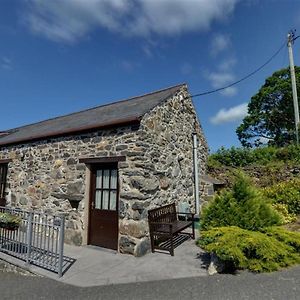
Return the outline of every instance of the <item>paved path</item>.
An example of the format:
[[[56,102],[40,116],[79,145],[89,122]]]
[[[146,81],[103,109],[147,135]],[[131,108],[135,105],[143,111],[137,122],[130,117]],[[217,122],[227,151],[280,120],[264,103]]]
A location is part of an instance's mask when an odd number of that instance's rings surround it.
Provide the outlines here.
[[[270,274],[261,274],[257,275],[244,272],[238,275],[220,275],[169,280],[149,282],[102,286],[85,288],[69,285],[46,278],[36,277],[27,277],[11,273],[0,273],[0,296],[1,300],[43,299],[56,300],[64,299],[68,300],[85,299],[83,300],[94,299],[124,300],[147,299],[170,299],[174,300],[179,299],[186,299],[191,300],[196,299],[233,300],[237,299],[266,300],[270,299],[279,300],[300,300],[300,266],[286,270]]]
[[[60,280],[56,274],[30,265],[30,270],[46,277],[77,286],[84,287],[114,284],[142,282],[160,280],[194,277],[208,276],[203,261],[199,255],[201,253],[201,249],[195,245],[195,240],[188,240],[175,249],[175,256],[173,257],[168,254],[162,253],[151,253],[139,258],[99,248],[68,246],[65,247],[65,255],[77,260],[64,275]],[[24,262],[7,255],[0,253],[0,258],[7,260],[7,261],[20,266],[24,266]]]

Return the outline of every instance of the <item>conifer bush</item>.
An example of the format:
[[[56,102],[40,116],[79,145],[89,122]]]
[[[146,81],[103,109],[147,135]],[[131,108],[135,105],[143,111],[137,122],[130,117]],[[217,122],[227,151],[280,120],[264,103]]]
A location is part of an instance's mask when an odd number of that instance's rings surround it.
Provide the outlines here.
[[[292,232],[280,227],[269,227],[262,230],[262,233],[264,233],[268,236],[274,237],[275,238],[281,242],[282,242],[290,246],[300,255],[300,233],[296,232]]]
[[[259,230],[265,227],[282,224],[283,220],[277,212],[265,198],[261,192],[251,183],[250,179],[241,173],[239,173],[234,184],[232,189],[223,191],[223,192],[215,197],[204,209],[201,218],[201,229],[208,229],[213,227],[234,226],[249,230]]]
[[[271,272],[300,262],[300,233],[292,233],[280,228],[273,227],[265,229],[265,233],[261,232],[245,230],[235,226],[214,228],[201,232],[201,238],[197,244],[207,251],[215,253],[221,261],[231,265],[237,269],[247,269],[254,272]]]
[[[225,263],[225,266],[229,266],[239,269],[247,269],[254,272],[271,272],[300,262],[300,233],[291,232],[281,227],[274,225],[280,225],[288,222],[293,215],[288,212],[288,204],[275,203],[277,200],[268,199],[266,192],[262,192],[253,186],[249,178],[241,173],[239,173],[231,190],[226,190],[216,196],[208,206],[204,208],[201,218],[201,230],[198,245],[207,251],[215,253],[220,260]]]

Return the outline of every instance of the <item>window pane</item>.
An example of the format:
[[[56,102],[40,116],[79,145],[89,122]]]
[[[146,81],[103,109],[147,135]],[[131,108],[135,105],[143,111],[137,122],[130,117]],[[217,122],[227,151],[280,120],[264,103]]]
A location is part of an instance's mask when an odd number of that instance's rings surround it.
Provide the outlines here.
[[[96,177],[96,188],[102,188],[102,170],[97,170]]]
[[[0,198],[4,198],[5,187],[7,172],[7,166],[6,164],[2,165],[4,164],[0,165]]]
[[[106,210],[109,209],[108,207],[109,191],[103,191],[103,198],[102,209]]]
[[[116,204],[117,192],[115,191],[111,191],[110,194],[110,210],[116,210]]]
[[[111,187],[109,188],[113,189],[117,189],[117,170],[111,170]]]
[[[97,209],[101,209],[101,191],[96,191],[95,200],[95,208]]]
[[[107,188],[108,190],[109,186],[109,176],[110,170],[103,170],[103,188]]]

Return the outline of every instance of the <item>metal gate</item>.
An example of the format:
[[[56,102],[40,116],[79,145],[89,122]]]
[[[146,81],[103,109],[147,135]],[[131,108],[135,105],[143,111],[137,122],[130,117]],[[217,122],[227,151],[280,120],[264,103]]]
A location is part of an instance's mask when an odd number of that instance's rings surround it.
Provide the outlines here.
[[[64,215],[52,215],[39,212],[27,211],[14,208],[4,207],[0,207],[0,212],[7,212],[11,214],[19,216],[21,219],[21,223],[18,229],[12,230],[0,228],[0,251],[20,259],[24,261],[28,264],[33,264],[56,273],[61,277],[63,275],[64,253],[64,241],[65,219]]]

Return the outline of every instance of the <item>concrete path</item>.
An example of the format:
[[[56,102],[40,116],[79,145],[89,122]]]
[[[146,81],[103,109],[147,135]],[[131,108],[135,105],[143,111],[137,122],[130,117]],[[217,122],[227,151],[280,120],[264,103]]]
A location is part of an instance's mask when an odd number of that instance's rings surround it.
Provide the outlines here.
[[[75,263],[68,269],[61,279],[56,274],[34,266],[30,266],[29,270],[35,273],[58,281],[77,286],[84,287],[107,285],[125,283],[145,282],[150,281],[206,276],[207,274],[201,255],[201,249],[196,246],[194,240],[188,240],[175,249],[175,256],[173,257],[168,254],[162,253],[151,253],[139,258],[134,257],[131,255],[121,254],[108,250],[95,247],[80,247],[65,245],[65,255],[72,258],[76,259]],[[24,262],[4,254],[0,252],[0,258],[19,266],[24,266]]]

